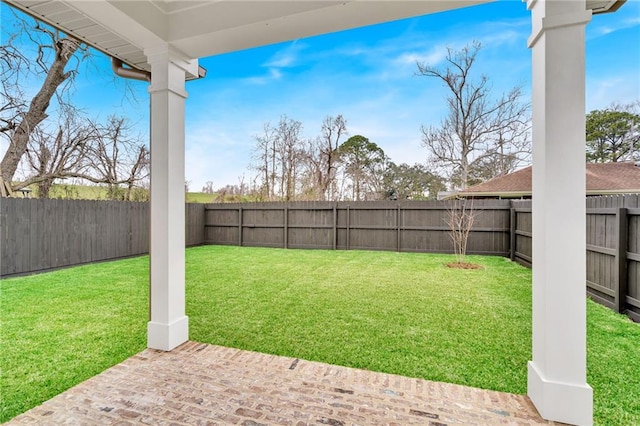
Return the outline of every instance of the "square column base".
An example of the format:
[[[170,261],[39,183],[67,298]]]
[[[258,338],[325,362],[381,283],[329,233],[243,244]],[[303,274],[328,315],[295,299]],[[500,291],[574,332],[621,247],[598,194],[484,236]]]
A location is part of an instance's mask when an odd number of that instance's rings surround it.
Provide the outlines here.
[[[590,385],[559,382],[552,381],[545,378],[533,361],[528,361],[528,395],[538,411],[544,419],[575,425],[585,425],[589,426],[593,424],[593,391]]]
[[[170,351],[188,340],[188,316],[184,316],[169,324],[165,324],[152,321],[148,322],[147,339],[147,348],[156,349],[164,351]]]

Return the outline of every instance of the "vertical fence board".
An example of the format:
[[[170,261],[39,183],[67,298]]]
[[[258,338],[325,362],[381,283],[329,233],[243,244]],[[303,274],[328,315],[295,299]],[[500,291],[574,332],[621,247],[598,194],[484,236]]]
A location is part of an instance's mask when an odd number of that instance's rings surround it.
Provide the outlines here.
[[[194,246],[203,244],[204,240],[205,230],[204,223],[205,225],[205,209],[203,204],[190,203],[185,205],[186,219],[185,224],[186,246]],[[142,235],[142,233],[137,233],[137,235]]]
[[[0,202],[0,276],[9,276],[48,270],[63,267],[149,253],[149,203],[81,200],[2,198]],[[186,206],[185,218],[186,222],[185,236],[187,245],[203,244],[205,236],[205,212],[204,205],[191,204]]]
[[[288,207],[284,207],[283,211],[284,221],[284,231],[283,233],[284,243],[283,245],[285,249],[289,248],[288,240],[289,232],[288,225],[289,227],[289,214]]]
[[[615,266],[614,279],[616,286],[614,300],[614,308],[617,312],[622,313],[626,310],[626,297],[628,293],[627,288],[627,259],[628,217],[626,208],[618,208],[615,217],[616,221],[617,241],[615,260]]]
[[[45,261],[50,265],[54,264],[53,260],[45,256],[46,238],[46,230],[43,229],[43,222],[47,215],[42,210],[45,200],[36,199],[31,203],[30,216],[30,226],[27,238],[30,238],[29,269],[31,271],[43,270],[45,266]]]
[[[626,313],[633,319],[640,322],[640,228],[640,213],[637,208],[640,208],[640,197],[636,196],[624,205],[630,209],[637,209],[632,214],[628,214],[628,221],[627,262],[628,269],[627,272],[627,309]]]
[[[333,230],[332,241],[332,249],[336,251],[337,245],[337,241],[338,237],[337,233],[338,219],[337,202],[333,207],[333,227],[332,232]]]

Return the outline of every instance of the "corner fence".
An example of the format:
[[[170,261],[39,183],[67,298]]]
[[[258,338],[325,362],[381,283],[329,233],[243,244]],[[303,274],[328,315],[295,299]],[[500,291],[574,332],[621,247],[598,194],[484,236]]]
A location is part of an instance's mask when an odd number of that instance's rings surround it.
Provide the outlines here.
[[[94,262],[141,255],[149,252],[149,203],[134,202],[43,199],[0,198],[0,277],[4,277],[44,271],[58,268]],[[186,204],[186,246],[202,244],[204,217],[204,206],[200,204]]]
[[[636,322],[640,322],[640,197],[634,194],[628,195],[597,197],[588,197],[586,201],[586,261],[587,265],[586,278],[586,292],[595,301],[616,311],[627,315]],[[511,213],[511,259],[527,266],[532,265],[532,236],[531,201],[515,202]]]
[[[446,217],[452,203],[439,201],[412,201],[382,202],[294,202],[282,203],[186,204],[186,245],[215,244],[269,247],[343,250],[358,249],[412,252],[452,253],[452,247]],[[0,278],[81,264],[146,254],[149,249],[149,204],[143,203],[100,201],[0,198]],[[587,198],[587,294],[596,301],[640,322],[640,198],[636,195]],[[527,266],[532,264],[532,222],[530,201],[475,200],[472,207],[478,213],[468,242],[468,253],[504,256]]]

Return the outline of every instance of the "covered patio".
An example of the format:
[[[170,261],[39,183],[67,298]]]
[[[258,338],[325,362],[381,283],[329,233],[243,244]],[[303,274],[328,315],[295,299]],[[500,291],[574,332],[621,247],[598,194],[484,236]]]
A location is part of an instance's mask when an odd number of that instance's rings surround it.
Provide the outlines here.
[[[163,401],[171,401],[184,408],[192,423],[222,422],[247,424],[278,423],[277,417],[268,421],[266,410],[255,416],[237,414],[256,412],[267,383],[279,392],[294,387],[295,400],[325,395],[313,420],[311,404],[301,407],[306,416],[301,422],[329,424],[415,422],[424,424],[495,423],[535,424],[540,421],[527,398],[354,370],[189,343],[189,321],[185,314],[184,215],[185,81],[204,76],[197,58],[283,41],[483,3],[477,0],[421,1],[140,1],[4,0],[8,3],[112,56],[119,75],[150,80],[151,120],[151,290],[148,350],[19,418],[15,421],[57,423],[69,415],[71,423],[140,422]],[[613,11],[623,2],[614,0],[528,0],[533,30],[528,43],[533,55],[533,276],[533,359],[529,362],[528,396],[544,419],[574,424],[592,424],[592,389],[586,382],[585,227],[585,174],[584,151],[585,105],[585,27],[595,13]],[[358,420],[340,417],[341,409],[326,402],[354,399],[363,394],[361,402],[352,401],[353,409],[367,416]],[[196,399],[176,402],[170,388],[163,397],[162,386],[176,386]],[[203,404],[220,404],[213,419],[204,415]],[[276,392],[264,404],[284,411]],[[240,385],[245,390],[220,402],[218,397]],[[382,411],[402,418],[377,417],[381,406],[389,406]],[[160,417],[150,423],[173,423],[168,417]],[[167,413],[181,413],[175,408],[166,408]],[[293,417],[280,424],[296,424]],[[236,367],[237,376],[225,376]]]
[[[437,426],[467,424],[484,425],[497,424],[528,425],[555,424],[542,419],[526,396],[510,394],[362,370],[187,341],[170,352],[148,349],[10,421],[8,425],[41,424],[107,424],[194,425],[236,424],[249,426],[268,425],[370,425],[374,424],[401,425],[417,424]]]

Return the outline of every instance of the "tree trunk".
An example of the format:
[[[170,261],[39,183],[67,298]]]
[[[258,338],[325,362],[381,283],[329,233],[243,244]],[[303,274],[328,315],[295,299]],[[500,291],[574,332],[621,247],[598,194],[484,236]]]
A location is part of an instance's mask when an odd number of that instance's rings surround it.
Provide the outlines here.
[[[38,198],[49,198],[50,196],[50,190],[52,186],[53,182],[53,179],[48,179],[42,181],[38,183]]]
[[[33,131],[47,116],[46,111],[52,98],[60,84],[63,82],[72,74],[64,70],[69,60],[78,48],[80,44],[74,40],[68,39],[62,39],[56,42],[56,53],[55,58],[47,74],[47,76],[40,90],[32,100],[28,111],[23,115],[23,119],[18,125],[12,137],[8,148],[0,164],[0,168],[1,174],[5,182],[11,183],[21,159],[26,151],[30,136]]]

